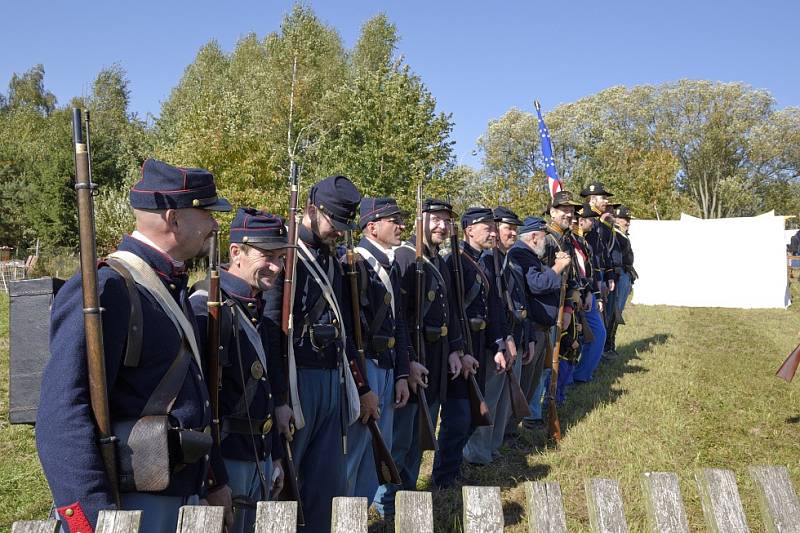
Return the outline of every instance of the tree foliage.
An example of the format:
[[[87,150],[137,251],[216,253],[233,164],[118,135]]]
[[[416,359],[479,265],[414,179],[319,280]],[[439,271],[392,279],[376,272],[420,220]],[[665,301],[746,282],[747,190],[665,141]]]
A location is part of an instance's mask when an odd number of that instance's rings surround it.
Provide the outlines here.
[[[88,96],[61,107],[46,86],[42,64],[11,77],[6,94],[0,94],[0,243],[25,248],[39,239],[45,247],[76,246],[77,232],[69,106],[78,105],[91,111],[94,180],[102,187],[97,200],[98,246],[108,251],[133,224],[126,191],[138,177],[143,159],[153,156],[178,165],[208,168],[215,174],[220,191],[236,205],[248,205],[286,214],[288,194],[286,187],[291,157],[300,164],[302,190],[327,174],[349,175],[365,195],[396,197],[403,208],[413,210],[416,183],[424,182],[427,195],[449,199],[460,212],[470,205],[509,205],[521,215],[540,213],[547,200],[536,119],[531,113],[513,108],[489,125],[477,144],[484,158],[481,170],[454,165],[451,116],[438,110],[435,98],[398,52],[399,35],[396,26],[382,13],[365,22],[353,49],[346,49],[336,29],[324,24],[308,6],[296,5],[285,16],[278,30],[264,36],[246,35],[228,52],[213,40],[202,47],[164,103],[158,120],[151,127],[130,111],[130,93],[125,71],[117,64],[100,71]],[[772,95],[743,84],[683,80],[671,84],[610,88],[547,113],[557,166],[568,188],[577,191],[594,179],[603,181],[640,217],[675,218],[682,211],[705,217],[751,215],[774,208],[780,214],[800,213],[800,108],[777,109]]]
[[[750,215],[772,209],[784,214],[797,213],[797,195],[800,166],[797,151],[800,111],[793,108],[777,111],[771,94],[742,84],[683,80],[657,86],[613,87],[573,103],[560,106],[545,116],[553,141],[557,166],[568,188],[578,191],[591,181],[601,180],[640,216],[673,218],[684,210],[706,218]],[[492,121],[478,143],[484,154],[483,179],[507,196],[504,201],[526,203],[544,187],[545,180],[537,170],[542,167],[535,116],[512,108],[497,121]]]

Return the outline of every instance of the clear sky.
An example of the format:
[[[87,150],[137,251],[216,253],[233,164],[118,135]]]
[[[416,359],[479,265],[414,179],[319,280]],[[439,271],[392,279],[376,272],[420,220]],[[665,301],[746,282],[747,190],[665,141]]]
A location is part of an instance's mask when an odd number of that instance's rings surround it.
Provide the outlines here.
[[[397,25],[400,36],[399,50],[435,96],[439,110],[453,114],[455,148],[459,161],[477,166],[481,163],[472,153],[489,120],[497,118],[512,106],[532,110],[532,101],[539,98],[545,111],[614,85],[657,83],[685,78],[743,82],[771,91],[780,107],[800,105],[800,3],[795,0],[653,1],[649,0],[468,2],[464,0],[326,1],[308,1],[322,21],[337,28],[347,48],[352,47],[365,20],[382,11]],[[284,14],[292,8],[291,0],[250,1],[168,0],[54,2],[14,2],[3,7],[0,22],[0,85],[39,62],[46,68],[45,85],[64,104],[71,96],[86,93],[100,69],[117,62],[128,72],[133,112],[156,115],[201,45],[214,38],[229,52],[241,36],[254,31],[259,37],[277,29]]]

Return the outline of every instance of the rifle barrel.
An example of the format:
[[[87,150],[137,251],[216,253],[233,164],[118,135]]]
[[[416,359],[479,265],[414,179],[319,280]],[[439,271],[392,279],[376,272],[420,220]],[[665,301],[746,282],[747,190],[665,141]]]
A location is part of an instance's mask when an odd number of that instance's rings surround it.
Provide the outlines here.
[[[76,172],[75,188],[77,197],[80,241],[80,257],[83,298],[84,327],[91,408],[96,422],[99,436],[99,446],[113,497],[118,507],[120,507],[120,498],[117,471],[115,440],[112,436],[104,350],[101,310],[98,293],[96,237],[93,198],[94,185],[91,181],[90,172],[90,155],[88,143],[88,135],[84,138],[82,113],[80,109],[73,107],[73,129]]]
[[[467,351],[471,356],[476,357],[472,342],[471,331],[467,324],[466,317],[466,309],[464,303],[464,290],[463,271],[461,263],[461,253],[458,233],[456,225],[451,218],[450,222],[451,234],[451,246],[453,270],[456,284],[456,298],[459,311],[458,316]],[[493,425],[492,417],[474,374],[470,373],[467,379],[471,410],[472,422],[476,427]]]

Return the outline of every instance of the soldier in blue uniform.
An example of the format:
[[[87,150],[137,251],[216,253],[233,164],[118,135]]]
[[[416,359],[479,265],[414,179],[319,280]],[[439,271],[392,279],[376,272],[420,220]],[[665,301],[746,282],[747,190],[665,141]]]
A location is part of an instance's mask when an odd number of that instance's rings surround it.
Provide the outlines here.
[[[294,282],[293,337],[288,344],[289,392],[296,432],[291,443],[306,522],[304,531],[321,532],[330,530],[332,497],[347,494],[346,439],[348,426],[358,419],[378,418],[378,399],[365,380],[360,377],[351,332],[350,294],[344,279],[344,271],[337,255],[336,243],[346,231],[354,228],[353,222],[361,197],[353,183],[344,176],[333,176],[324,179],[311,187],[302,222],[297,228],[298,234],[297,263]],[[273,339],[282,339],[281,319],[284,284],[281,275],[273,288],[265,292],[265,315],[269,321],[268,336]]]
[[[606,308],[613,307],[614,300],[616,293],[616,275],[612,255],[615,241],[613,216],[611,212],[612,208],[609,199],[614,195],[605,189],[604,185],[600,182],[593,182],[581,191],[581,196],[586,198],[592,210],[596,213],[598,218],[594,220],[590,231],[583,233],[592,248],[596,257],[596,267],[600,273],[602,298],[598,303],[598,309],[603,317],[604,327],[608,325],[609,316],[614,317],[613,313],[609,313]]]
[[[400,270],[394,260],[393,248],[402,244],[401,234],[405,227],[404,215],[393,198],[363,198],[360,205],[360,225],[363,237],[355,249],[361,313],[362,332],[365,344],[366,376],[371,389],[377,394],[379,401],[379,428],[387,445],[391,445],[395,409],[405,408],[409,395],[408,383],[410,342],[403,311],[405,304],[400,288]],[[370,433],[365,424],[357,423],[349,427],[348,480],[348,495],[374,498],[378,487]]]
[[[463,341],[456,313],[454,285],[451,274],[438,252],[449,236],[449,225],[453,212],[450,203],[435,199],[425,199],[422,206],[424,235],[413,235],[410,240],[395,250],[395,260],[400,269],[400,288],[405,300],[404,316],[410,329],[416,322],[415,298],[416,290],[415,255],[416,239],[423,239],[424,268],[425,276],[423,319],[426,356],[426,367],[419,364],[417,353],[409,366],[409,387],[413,393],[420,387],[425,387],[432,420],[435,426],[441,403],[445,403],[455,385],[454,381],[464,380],[460,376],[462,369],[471,370],[476,363],[473,357],[463,354]],[[419,445],[418,405],[415,394],[406,406],[395,411],[391,449],[393,458],[401,474],[403,490],[415,490],[419,473],[422,454]],[[443,418],[438,437],[440,452],[445,454],[445,465],[455,460],[460,463],[463,444],[455,450],[456,440],[452,434],[452,421]],[[382,485],[377,492],[374,503],[377,511],[386,518],[394,516],[394,497],[398,487],[391,485]],[[442,467],[434,464],[434,484]]]
[[[583,205],[573,200],[572,195],[569,191],[559,191],[554,196],[549,205],[550,222],[547,227],[544,249],[541,257],[543,263],[547,266],[553,267],[560,252],[570,257],[570,266],[565,272],[567,285],[564,306],[562,338],[555,338],[555,328],[551,328],[551,338],[553,343],[560,342],[562,348],[561,352],[565,355],[579,346],[576,329],[573,319],[574,310],[580,303],[575,295],[580,292],[582,279],[576,266],[575,250],[570,237],[572,222],[575,216],[575,208]],[[546,398],[545,393],[548,389],[550,374],[550,370],[545,368],[532,401],[532,407],[541,404],[543,410],[546,406]],[[562,358],[559,362],[559,371],[563,368],[564,372],[559,372],[559,382],[556,389],[562,392],[571,373],[571,365]],[[534,418],[538,414],[534,410]],[[544,397],[544,401],[539,400]]]
[[[547,223],[539,217],[527,217],[518,229],[519,237],[516,243],[508,252],[508,265],[523,278],[528,312],[528,318],[533,337],[534,347],[529,347],[520,385],[529,397],[532,416],[524,422],[531,424],[540,424],[542,420],[541,388],[536,395],[535,391],[543,382],[543,369],[551,364],[547,358],[551,356],[546,349],[548,345],[547,337],[557,320],[562,273],[570,267],[571,256],[566,251],[554,251],[552,265],[548,266],[542,261],[545,254],[547,235]]]
[[[487,320],[504,350],[504,357],[500,364],[490,360],[485,364],[485,399],[493,415],[493,426],[477,428],[470,438],[464,450],[464,459],[471,463],[485,465],[498,458],[511,408],[508,382],[505,372],[512,371],[519,377],[521,369],[521,359],[517,360],[516,355],[517,346],[524,346],[523,325],[527,314],[522,288],[511,271],[504,269],[506,250],[511,247],[516,239],[516,227],[522,223],[512,211],[504,207],[499,207],[492,210],[496,233],[493,246],[482,249],[479,264],[489,283],[487,302]],[[497,254],[497,270],[493,254]],[[508,288],[508,300],[503,296]]]
[[[481,390],[485,393],[487,376],[503,372],[506,368],[505,348],[506,328],[502,308],[495,284],[490,280],[480,262],[482,252],[494,246],[497,233],[493,212],[490,208],[472,207],[466,210],[461,219],[464,238],[461,243],[461,264],[464,283],[463,290],[464,313],[466,317],[467,334],[471,336],[473,356],[478,362],[476,377]],[[463,448],[463,456],[470,462],[486,464],[491,461],[491,451],[489,442],[468,442],[476,429],[471,425],[467,381],[462,379],[449,398],[444,412],[460,423],[467,422],[463,425],[464,431],[459,448]],[[461,464],[454,461],[446,466],[443,486],[450,486],[455,482]],[[449,267],[454,268],[452,251],[445,259]],[[483,429],[481,435],[488,433]]]
[[[262,292],[272,288],[283,267],[283,259],[289,244],[284,222],[280,217],[249,208],[239,208],[230,228],[230,263],[220,269],[221,308],[220,313],[220,363],[222,367],[222,385],[220,391],[221,449],[236,511],[234,524],[228,533],[241,533],[254,530],[256,502],[267,500],[271,492],[277,496],[283,485],[282,449],[275,417],[276,406],[286,410],[286,390],[281,357],[270,350],[263,308]],[[190,299],[202,332],[206,330],[208,319],[208,282],[204,281],[196,285]]]
[[[618,262],[617,273],[616,293],[615,303],[616,307],[615,318],[608,331],[607,347],[612,355],[616,355],[616,343],[615,338],[618,325],[617,317],[621,317],[631,291],[633,282],[636,278],[636,273],[633,265],[634,259],[633,252],[628,234],[631,215],[629,210],[624,204],[614,209],[615,231],[615,245],[614,252],[616,265]]]
[[[179,506],[205,498],[210,503],[226,506],[226,516],[230,518],[230,496],[225,469],[217,449],[211,449],[210,412],[200,339],[188,300],[185,261],[204,253],[216,224],[210,212],[231,210],[228,201],[218,197],[213,177],[207,170],[175,167],[149,158],[142,167],[142,179],[129,191],[136,222],[136,232],[124,237],[116,253],[99,266],[98,290],[103,313],[103,340],[111,421],[117,438],[122,509],[143,510],[141,531],[175,531]],[[55,298],[52,309],[50,343],[51,358],[44,371],[36,427],[37,450],[64,530],[92,532],[101,509],[113,509],[115,505],[96,439],[97,433],[90,408],[83,319],[81,278],[79,274],[68,280]],[[123,447],[137,445],[124,434],[146,417],[163,421],[156,436],[171,445],[168,450],[148,456],[150,464],[164,465],[169,479],[143,480],[140,462],[132,471],[123,463]]]
[[[577,382],[583,382],[590,381],[594,372],[599,364],[606,340],[606,331],[603,319],[599,311],[598,303],[602,298],[601,290],[603,275],[598,268],[597,253],[585,237],[586,233],[592,234],[598,215],[587,203],[578,210],[577,231],[571,234],[577,265],[578,273],[586,280],[582,285],[582,294],[586,299],[591,298],[591,302],[578,311],[584,315],[586,324],[591,328],[591,341],[586,341],[589,337],[585,331],[580,352],[580,359],[574,368],[573,379]]]

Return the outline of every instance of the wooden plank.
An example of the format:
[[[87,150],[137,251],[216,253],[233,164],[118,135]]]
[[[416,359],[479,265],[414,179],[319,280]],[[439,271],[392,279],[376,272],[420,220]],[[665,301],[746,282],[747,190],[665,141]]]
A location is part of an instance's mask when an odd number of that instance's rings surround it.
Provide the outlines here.
[[[713,469],[703,469],[695,472],[695,477],[701,498],[701,502],[707,526],[712,533],[748,533],[749,531],[736,482],[735,474],[731,470]]]
[[[785,533],[790,532],[795,533],[800,531],[800,503],[791,482],[788,470],[784,467],[750,467],[749,472],[756,484],[759,494],[759,501],[767,532]]]
[[[94,533],[139,533],[142,511],[130,511],[100,510],[98,518],[97,527]]]
[[[367,533],[367,509],[368,505],[367,498],[363,497],[333,497],[332,508],[331,533]]]
[[[38,521],[17,521],[12,524],[11,533],[56,533],[58,526],[58,520],[40,520]]]
[[[198,532],[209,533],[222,533],[224,524],[224,508],[220,506],[184,506],[179,509],[178,521],[176,529],[177,533],[194,533]]]
[[[434,533],[433,524],[432,497],[430,492],[404,491],[397,491],[395,499],[395,533]]]
[[[463,508],[463,533],[503,533],[504,520],[499,487],[462,486]]]
[[[537,482],[527,481],[525,486],[528,514],[529,533],[566,533],[566,522],[562,496],[559,484],[555,482]]]
[[[660,533],[688,533],[689,529],[686,515],[683,505],[679,485],[678,477],[673,473],[644,473],[641,478],[646,502],[649,523],[652,531]]]
[[[295,533],[297,527],[296,523],[297,519],[297,501],[258,501],[257,506],[255,529],[255,533]]]
[[[591,530],[596,533],[628,533],[628,528],[624,513],[622,498],[619,484],[616,480],[597,478],[585,480],[585,489],[589,514]]]

